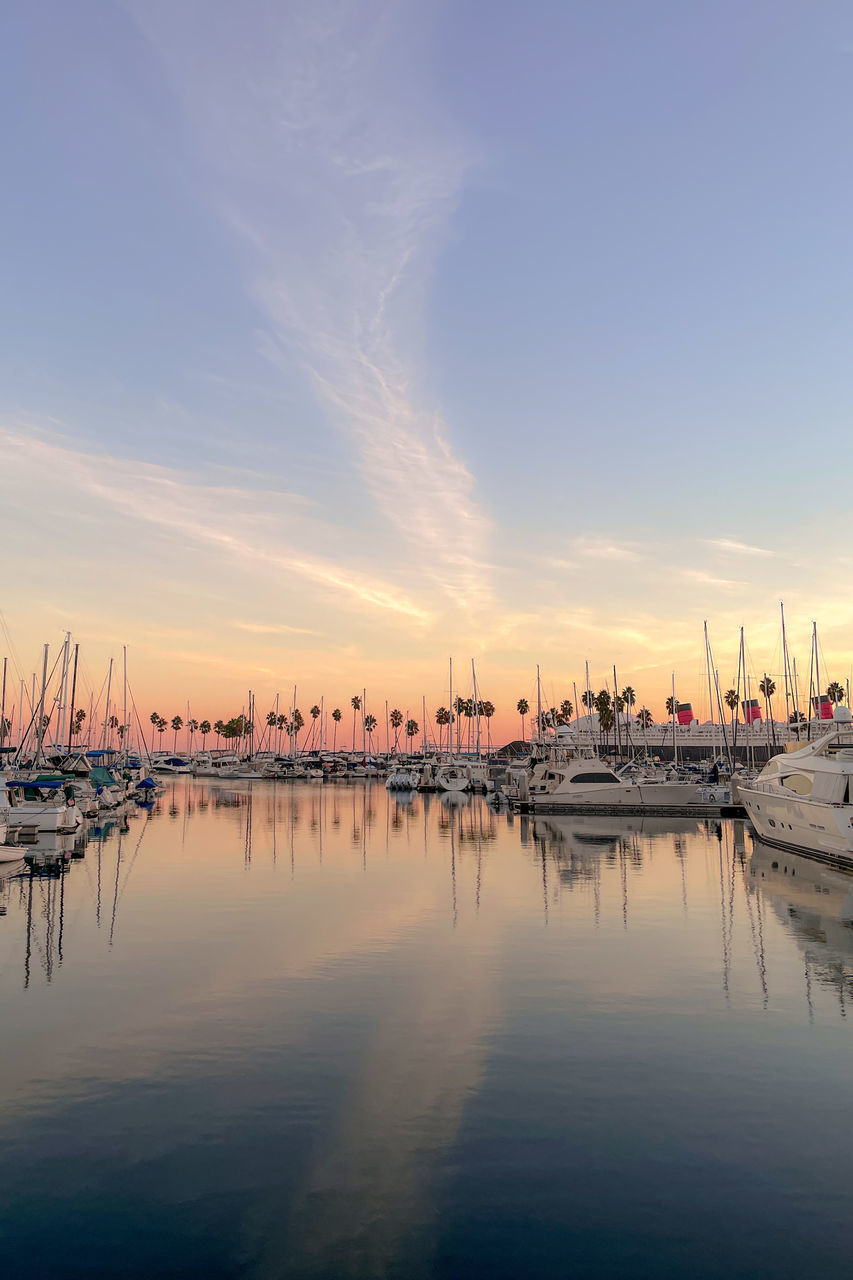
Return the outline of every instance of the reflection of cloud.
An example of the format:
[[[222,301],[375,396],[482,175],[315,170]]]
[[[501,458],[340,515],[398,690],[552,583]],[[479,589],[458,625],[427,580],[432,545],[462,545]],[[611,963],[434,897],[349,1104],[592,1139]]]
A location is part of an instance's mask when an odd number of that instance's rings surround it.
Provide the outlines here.
[[[469,607],[490,597],[480,562],[489,525],[474,496],[474,478],[453,449],[442,417],[429,407],[416,382],[425,292],[469,159],[430,103],[420,75],[416,12],[402,4],[408,22],[400,25],[397,7],[366,7],[355,0],[296,0],[283,7],[250,2],[241,6],[139,4],[135,9],[140,24],[162,56],[198,132],[216,182],[221,213],[244,247],[252,278],[250,288],[273,324],[265,352],[278,362],[300,368],[357,450],[363,483],[373,503],[414,550],[423,572],[451,596]]]

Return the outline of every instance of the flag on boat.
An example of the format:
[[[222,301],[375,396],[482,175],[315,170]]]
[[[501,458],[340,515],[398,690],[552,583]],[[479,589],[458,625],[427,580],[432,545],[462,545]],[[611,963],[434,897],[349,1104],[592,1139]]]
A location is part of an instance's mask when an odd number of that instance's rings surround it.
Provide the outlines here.
[[[758,699],[744,699],[743,704],[743,714],[745,723],[750,724],[762,721],[762,716],[760,704]]]
[[[824,720],[833,720],[833,703],[827,694],[822,694],[812,698],[815,717]]]
[[[685,726],[689,726],[692,722],[694,718],[692,704],[688,703],[677,703],[677,720],[679,725]]]

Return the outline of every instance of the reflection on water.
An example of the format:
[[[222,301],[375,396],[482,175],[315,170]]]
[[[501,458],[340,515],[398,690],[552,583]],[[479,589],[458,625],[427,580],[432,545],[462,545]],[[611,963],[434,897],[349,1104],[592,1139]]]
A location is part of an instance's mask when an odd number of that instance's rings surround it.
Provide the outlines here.
[[[662,818],[520,817],[494,811],[479,797],[388,794],[380,785],[207,784],[179,777],[150,809],[111,815],[80,840],[26,849],[27,861],[0,864],[0,983],[4,1053],[0,1104],[1,1236],[8,1275],[423,1276],[799,1274],[843,1265],[852,1159],[834,1114],[847,1100],[853,933],[853,879],[803,859],[756,845],[741,824]]]

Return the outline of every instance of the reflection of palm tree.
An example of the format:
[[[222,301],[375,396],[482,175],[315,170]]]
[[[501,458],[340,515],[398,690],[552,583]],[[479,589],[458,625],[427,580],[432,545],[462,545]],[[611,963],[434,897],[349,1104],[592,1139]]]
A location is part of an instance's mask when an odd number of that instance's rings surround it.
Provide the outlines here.
[[[342,713],[339,708],[335,708],[332,713],[333,723],[334,721],[333,740],[333,754],[336,749],[336,739],[337,727],[342,718]]]
[[[525,718],[530,711],[529,702],[524,698],[520,698],[517,704],[517,710],[521,718],[522,724],[522,742],[525,742]]]

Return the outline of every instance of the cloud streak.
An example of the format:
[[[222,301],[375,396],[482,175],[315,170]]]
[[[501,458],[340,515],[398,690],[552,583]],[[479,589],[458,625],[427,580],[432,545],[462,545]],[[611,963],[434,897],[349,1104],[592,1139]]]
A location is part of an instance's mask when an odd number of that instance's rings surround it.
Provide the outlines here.
[[[418,41],[419,9],[414,5],[350,0],[299,0],[285,6],[216,6],[217,21],[211,21],[210,5],[140,5],[132,10],[167,65],[206,154],[222,215],[242,245],[252,293],[270,319],[267,353],[288,371],[301,368],[333,421],[354,445],[362,484],[373,505],[407,544],[421,571],[459,604],[485,606],[493,596],[482,562],[491,525],[475,495],[474,477],[452,446],[446,424],[417,384],[425,306],[432,267],[446,235],[469,161],[466,149],[438,116],[422,78],[423,50]]]
[[[62,476],[64,490],[97,499],[128,517],[194,541],[253,566],[264,565],[301,577],[317,585],[334,589],[338,595],[421,622],[429,621],[431,613],[395,586],[340,564],[287,547],[287,536],[305,530],[307,503],[301,496],[201,484],[170,468],[77,451],[62,442],[0,428],[0,447],[7,465],[7,477],[26,491],[36,492],[45,477]]]

